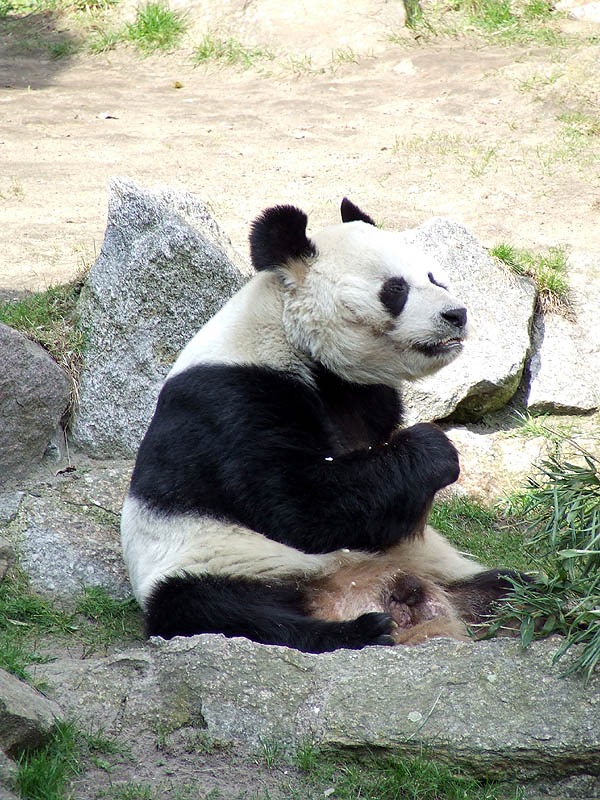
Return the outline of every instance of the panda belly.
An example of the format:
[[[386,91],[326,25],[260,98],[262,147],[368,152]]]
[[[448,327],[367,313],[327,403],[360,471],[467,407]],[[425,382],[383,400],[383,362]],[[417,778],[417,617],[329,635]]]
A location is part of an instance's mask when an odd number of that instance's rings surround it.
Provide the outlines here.
[[[122,548],[134,595],[144,609],[148,597],[158,583],[171,577],[183,575],[200,576],[206,575],[247,577],[258,581],[301,582],[312,576],[331,574],[362,559],[364,554],[343,550],[325,554],[308,554],[268,538],[244,526],[196,514],[167,514],[151,510],[141,501],[129,494],[123,506],[121,529]]]
[[[467,638],[467,627],[453,604],[452,596],[439,585],[428,579],[404,572],[393,557],[383,556],[370,559],[359,565],[346,566],[335,573],[309,582],[306,587],[307,609],[309,614],[320,619],[335,621],[351,620],[367,612],[382,612],[390,615],[395,625],[391,635],[396,644],[417,644],[433,637],[446,637],[463,640]]]

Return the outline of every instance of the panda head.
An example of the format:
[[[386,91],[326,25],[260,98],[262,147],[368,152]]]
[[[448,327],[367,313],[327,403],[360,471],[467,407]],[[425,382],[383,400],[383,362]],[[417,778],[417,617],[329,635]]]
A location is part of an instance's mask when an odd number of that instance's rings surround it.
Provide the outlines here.
[[[307,217],[301,210],[292,206],[275,206],[264,211],[252,225],[250,239],[251,260],[257,271],[272,270],[277,274],[282,296],[283,326],[287,342],[302,359],[321,364],[344,380],[362,384],[382,384],[394,386],[403,380],[414,380],[430,374],[454,360],[461,351],[466,334],[467,310],[450,292],[439,265],[420,248],[407,244],[402,234],[378,229],[371,218],[345,198],[341,205],[342,223],[326,228],[309,238],[306,233]]]

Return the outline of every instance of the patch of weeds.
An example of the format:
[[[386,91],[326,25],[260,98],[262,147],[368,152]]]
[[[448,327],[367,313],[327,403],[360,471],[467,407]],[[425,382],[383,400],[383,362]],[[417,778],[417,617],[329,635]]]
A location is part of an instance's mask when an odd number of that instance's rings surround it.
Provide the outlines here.
[[[76,604],[76,614],[84,618],[87,624],[80,628],[83,640],[89,651],[93,652],[100,648],[105,649],[123,639],[130,641],[141,638],[141,626],[139,609],[134,599],[119,600],[112,598],[103,587],[86,587]]]
[[[81,370],[84,341],[84,337],[76,322],[76,305],[83,283],[83,275],[71,283],[50,288],[44,292],[28,295],[15,302],[0,303],[0,321],[25,335],[45,348],[53,357],[72,377],[75,387]]]
[[[265,48],[245,45],[236,39],[231,37],[225,39],[216,37],[208,33],[203,36],[200,43],[194,48],[193,57],[194,63],[198,65],[210,62],[215,62],[229,66],[233,66],[247,69],[255,65],[256,61],[267,60],[273,60],[274,54]]]
[[[506,265],[516,274],[529,277],[535,282],[538,292],[538,303],[542,311],[553,311],[567,313],[570,307],[569,294],[569,285],[567,275],[567,266],[568,262],[565,250],[559,247],[550,248],[546,254],[537,254],[525,249],[518,248],[506,243],[501,243],[490,250],[490,254]]]
[[[403,3],[405,11],[406,21],[405,23],[408,28],[415,29],[417,28],[419,24],[423,19],[423,11],[419,0],[403,0]]]
[[[11,11],[12,11],[14,7],[11,0],[0,0],[0,20],[6,18]]]
[[[63,800],[68,780],[80,773],[81,768],[77,729],[73,724],[65,722],[58,722],[50,741],[41,749],[23,754],[18,760],[18,769],[17,784],[20,797],[26,800]]]
[[[31,676],[27,669],[29,665],[47,660],[36,653],[36,645],[38,638],[50,635],[66,635],[74,633],[75,629],[71,616],[56,608],[47,600],[31,592],[26,579],[17,569],[13,569],[0,583],[0,666],[23,680],[30,680]]]
[[[88,48],[91,53],[96,54],[102,54],[114,50],[118,44],[122,42],[124,37],[122,32],[114,30],[98,30],[91,35],[88,40]]]
[[[47,644],[49,639],[83,646],[86,654],[104,649],[121,640],[134,641],[143,638],[140,614],[133,600],[120,601],[110,598],[105,590],[94,587],[85,589],[74,612],[59,609],[51,602],[32,591],[25,576],[15,567],[0,583],[0,666],[24,680],[32,680],[28,668],[32,664],[49,660],[39,650],[39,643]]]
[[[358,64],[359,57],[350,46],[333,49],[331,57],[331,62],[332,66],[350,63]]]
[[[70,57],[76,53],[79,48],[77,43],[72,38],[61,38],[48,44],[48,49],[52,59],[57,60]]]
[[[425,758],[403,758],[395,756],[378,757],[369,755],[361,758],[343,758],[320,753],[305,772],[314,784],[325,789],[325,794],[343,800],[397,800],[401,798],[434,798],[438,800],[498,800],[509,797],[516,800],[522,796],[520,790],[514,790],[507,796],[506,787],[469,777],[459,770]]]
[[[555,19],[556,15],[551,5],[541,0],[527,0],[527,2],[511,2],[511,0],[453,0],[453,3],[435,3],[428,5],[426,15],[412,17],[410,27],[422,35],[477,36],[489,42],[505,45],[525,44],[530,43],[551,46],[561,46],[567,43],[568,38],[560,29]],[[407,23],[410,18],[407,10]]]
[[[112,787],[109,796],[110,800],[156,800],[157,796],[154,792],[153,787],[147,784],[137,783],[128,783]]]
[[[502,513],[500,508],[490,508],[465,497],[458,497],[445,501],[435,501],[430,516],[430,524],[462,552],[487,565],[498,566],[520,570],[527,570],[531,565],[523,546],[523,534],[516,520]]]
[[[267,769],[273,769],[283,761],[286,755],[286,749],[282,739],[275,737],[260,737],[260,750],[262,758]]]
[[[137,9],[135,21],[127,25],[125,35],[126,39],[131,42],[145,55],[160,50],[164,51],[174,49],[179,42],[187,27],[185,20],[178,14],[160,2],[151,2]]]
[[[570,462],[559,453],[548,458],[540,465],[540,478],[530,479],[527,491],[513,499],[513,504],[530,524],[528,547],[540,570],[540,575],[531,583],[516,582],[513,595],[499,608],[497,620],[491,630],[492,634],[504,626],[519,620],[522,645],[526,648],[533,639],[556,633],[562,634],[564,639],[555,656],[556,661],[578,644],[567,672],[580,672],[589,679],[600,663],[600,460],[569,439],[578,457]]]

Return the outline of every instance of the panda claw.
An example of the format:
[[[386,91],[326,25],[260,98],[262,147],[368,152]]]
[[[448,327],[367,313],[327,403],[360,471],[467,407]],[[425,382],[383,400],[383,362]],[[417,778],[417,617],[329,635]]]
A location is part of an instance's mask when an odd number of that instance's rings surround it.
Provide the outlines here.
[[[391,616],[385,613],[375,612],[370,612],[362,615],[355,620],[353,624],[357,634],[360,637],[362,646],[378,645],[388,645],[394,643],[391,633],[392,634],[395,628],[395,624]]]

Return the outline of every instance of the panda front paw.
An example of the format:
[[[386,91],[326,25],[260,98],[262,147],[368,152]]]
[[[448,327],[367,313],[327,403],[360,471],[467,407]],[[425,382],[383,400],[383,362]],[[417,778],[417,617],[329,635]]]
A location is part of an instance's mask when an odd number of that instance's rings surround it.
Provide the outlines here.
[[[411,454],[411,460],[415,474],[419,474],[421,481],[425,481],[431,489],[432,495],[439,490],[453,483],[458,479],[460,472],[459,455],[454,445],[442,430],[438,426],[431,423],[420,423],[399,431],[393,441],[396,448],[409,450]]]
[[[364,647],[376,645],[391,646],[395,644],[392,634],[397,627],[389,614],[377,612],[370,612],[361,615],[356,619],[351,622],[347,622],[348,647],[355,649],[360,649]]]

